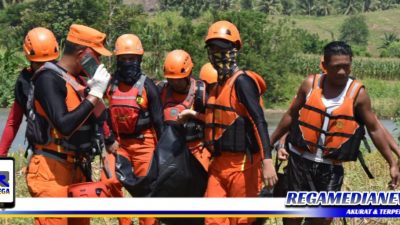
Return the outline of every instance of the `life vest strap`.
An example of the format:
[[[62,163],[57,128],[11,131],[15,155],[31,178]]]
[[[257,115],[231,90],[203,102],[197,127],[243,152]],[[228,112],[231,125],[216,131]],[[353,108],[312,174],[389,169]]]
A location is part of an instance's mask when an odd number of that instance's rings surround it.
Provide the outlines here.
[[[299,125],[300,125],[313,130],[324,134],[327,136],[337,136],[350,138],[354,135],[353,134],[349,134],[340,132],[328,132],[324,130],[309,124],[302,121],[299,121]]]
[[[360,151],[357,158],[358,158],[359,161],[364,171],[367,175],[369,179],[374,179],[374,176],[373,175],[366,164],[365,160],[361,151]]]
[[[237,112],[236,111],[233,107],[229,107],[220,105],[212,104],[206,104],[206,108],[213,109],[217,109],[225,111]]]
[[[131,134],[119,133],[118,136],[123,139],[144,139],[144,134],[138,133],[140,134]]]
[[[83,143],[78,146],[73,145],[67,142],[66,140],[58,138],[51,138],[50,141],[51,142],[64,148],[64,152],[69,152],[78,150],[82,150],[90,148],[92,145],[92,143],[91,142],[87,142]]]
[[[217,123],[213,123],[209,124],[205,124],[205,127],[208,128],[220,128],[225,129],[229,127],[230,125],[221,124]]]
[[[351,116],[341,115],[331,115],[326,112],[322,110],[307,104],[306,104],[302,107],[304,108],[318,113],[324,115],[324,116],[329,118],[330,119],[341,119],[350,120],[354,121],[355,119],[355,118]]]
[[[66,162],[70,163],[74,163],[75,161],[75,160],[74,156],[68,154],[60,153],[57,152],[52,150],[47,149],[43,149],[39,150],[40,149],[35,149],[33,154],[42,155],[48,158],[54,159],[63,163],[67,163]]]

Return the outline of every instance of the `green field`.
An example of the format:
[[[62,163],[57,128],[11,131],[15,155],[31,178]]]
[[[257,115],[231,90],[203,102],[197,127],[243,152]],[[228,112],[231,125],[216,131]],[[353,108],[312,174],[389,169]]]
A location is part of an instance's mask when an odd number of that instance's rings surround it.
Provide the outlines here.
[[[365,15],[370,33],[369,39],[368,50],[373,56],[379,56],[379,51],[378,47],[383,43],[382,39],[385,33],[394,33],[400,36],[400,9],[391,9],[391,10],[368,12],[363,15]],[[337,15],[333,16],[326,16],[322,17],[310,16],[291,16],[290,18],[295,22],[296,26],[307,30],[312,33],[317,33],[320,37],[322,39],[330,40],[334,39],[338,39],[340,35],[339,29],[344,20],[345,20],[346,16],[342,15]],[[280,18],[283,16],[278,16],[276,17]]]

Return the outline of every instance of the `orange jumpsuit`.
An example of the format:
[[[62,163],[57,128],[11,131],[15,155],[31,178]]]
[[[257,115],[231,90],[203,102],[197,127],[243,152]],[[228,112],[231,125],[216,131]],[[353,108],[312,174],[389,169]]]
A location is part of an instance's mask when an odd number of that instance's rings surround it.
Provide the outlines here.
[[[120,145],[116,153],[123,156],[131,161],[135,175],[140,176],[145,176],[153,156],[158,137],[160,136],[163,129],[162,112],[161,104],[156,87],[150,79],[145,78],[142,88],[144,89],[139,98],[134,97],[136,102],[133,104],[138,104],[142,110],[148,111],[152,122],[151,127],[139,131],[135,131],[135,135],[123,135],[119,129],[122,127],[116,124],[119,119],[125,119],[125,115],[114,115],[111,111],[112,122],[111,126]],[[106,177],[106,175],[103,170],[101,177],[102,181],[107,182],[113,197],[123,197],[122,186],[116,178],[115,171],[115,156],[111,154],[107,154],[105,161],[111,173],[112,177],[111,179]],[[110,103],[110,110],[113,106],[112,96],[120,95],[116,97],[126,96],[125,97],[129,98],[139,93],[130,93],[132,87],[123,83],[118,83],[118,89],[119,93],[115,92],[111,95],[107,96]],[[151,225],[156,224],[156,218],[140,218],[139,221],[140,225]],[[131,224],[131,218],[119,218],[120,225],[127,225]]]
[[[205,197],[257,197],[262,187],[262,160],[265,155],[270,156],[269,140],[267,127],[262,108],[262,103],[260,96],[265,90],[266,87],[263,79],[253,72],[249,71],[244,74],[241,70],[226,80],[224,84],[215,86],[211,91],[206,107],[205,121],[206,125],[205,134],[205,142],[212,151],[214,156],[209,168],[209,177],[207,189]],[[205,224],[230,225],[242,224],[250,225],[255,219],[253,218],[205,218]]]
[[[94,106],[88,101],[83,101],[77,90],[80,84],[74,84],[67,82],[54,70],[46,68],[36,75],[35,82],[34,103],[37,115],[37,119],[41,118],[51,121],[50,132],[49,134],[51,138],[49,142],[42,145],[34,143],[34,154],[28,165],[26,179],[28,189],[32,197],[68,197],[67,189],[69,185],[87,181],[79,167],[76,167],[74,160],[76,152],[91,152],[91,137],[93,137],[93,127],[96,120],[91,115]],[[90,224],[90,218],[35,218],[35,225],[83,225]],[[80,82],[75,77],[69,74],[63,74],[76,82]],[[69,136],[67,140],[64,135]]]

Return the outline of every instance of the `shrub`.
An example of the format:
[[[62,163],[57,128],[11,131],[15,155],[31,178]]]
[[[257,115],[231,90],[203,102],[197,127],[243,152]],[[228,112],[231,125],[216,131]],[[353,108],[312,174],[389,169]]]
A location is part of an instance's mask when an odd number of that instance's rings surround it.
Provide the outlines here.
[[[0,80],[0,107],[6,107],[11,105],[14,99],[14,85],[17,78],[21,69],[25,66],[28,66],[24,56],[13,50],[8,49],[4,51],[0,51],[0,75],[1,73]]]
[[[355,16],[350,16],[344,20],[343,24],[341,25],[340,32],[340,40],[348,42],[349,44],[353,44],[361,46],[367,46],[368,42],[369,32],[365,17],[362,15],[353,15]]]

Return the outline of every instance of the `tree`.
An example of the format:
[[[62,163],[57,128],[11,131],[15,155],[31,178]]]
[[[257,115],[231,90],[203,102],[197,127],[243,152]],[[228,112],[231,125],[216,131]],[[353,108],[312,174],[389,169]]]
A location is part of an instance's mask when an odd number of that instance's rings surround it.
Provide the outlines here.
[[[261,0],[258,2],[257,9],[261,12],[263,12],[267,14],[278,15],[281,13],[283,7],[282,6],[279,0]]]
[[[368,42],[369,32],[365,17],[362,15],[353,15],[355,16],[351,16],[347,17],[341,26],[340,31],[340,40],[348,42],[348,43],[357,45],[362,46],[367,46]]]
[[[203,12],[209,8],[209,2],[205,1],[193,0],[185,0],[181,7],[181,14],[183,17],[190,18],[196,18],[200,16],[202,12]]]
[[[314,0],[299,0],[298,3],[297,7],[300,12],[300,13],[304,14],[309,15],[309,16],[313,14],[314,8],[315,10]]]
[[[281,0],[280,3],[281,1],[282,9],[282,14],[286,15],[290,15],[294,13],[296,9],[296,1],[294,0]]]
[[[378,4],[380,9],[382,10],[386,10],[391,8],[393,6],[394,2],[393,0],[378,0]]]
[[[334,0],[319,0],[321,1],[316,1],[315,8],[316,14],[320,16],[324,16],[331,15],[333,13],[334,9]]]
[[[340,1],[341,10],[345,16],[346,15],[355,14],[361,11],[361,4],[360,0],[347,0],[345,1]]]
[[[253,4],[252,0],[240,0],[241,8],[244,9],[251,9],[253,8]]]

